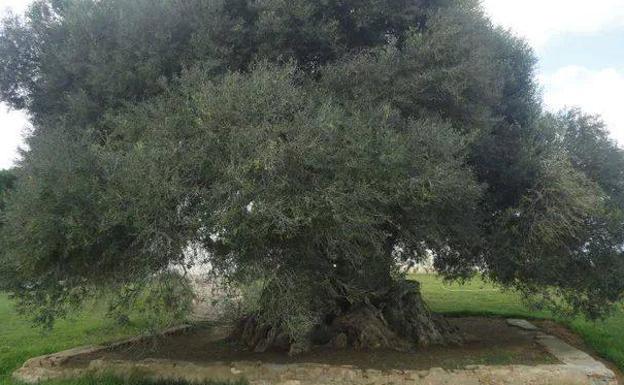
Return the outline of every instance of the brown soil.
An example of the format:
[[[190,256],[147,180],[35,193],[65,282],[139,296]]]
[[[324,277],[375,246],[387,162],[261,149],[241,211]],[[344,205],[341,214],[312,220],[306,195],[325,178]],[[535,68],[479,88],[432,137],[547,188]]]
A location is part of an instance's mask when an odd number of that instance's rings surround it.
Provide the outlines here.
[[[186,361],[198,363],[213,362],[256,361],[281,364],[290,363],[313,363],[337,365],[351,365],[356,367],[386,370],[395,369],[425,370],[434,367],[450,369],[461,368],[470,365],[502,365],[515,364],[532,365],[557,363],[556,359],[535,342],[535,333],[509,327],[504,320],[485,318],[457,318],[448,320],[466,337],[466,342],[461,346],[441,346],[418,349],[408,353],[384,350],[369,351],[337,350],[333,348],[319,347],[308,353],[292,357],[285,352],[271,351],[263,353],[253,353],[237,344],[223,339],[215,341],[214,332],[209,329],[198,329],[183,335],[168,337],[156,344],[144,343],[125,348],[75,359],[72,365],[83,365],[87,362],[98,358],[128,360],[140,360],[148,358]]]

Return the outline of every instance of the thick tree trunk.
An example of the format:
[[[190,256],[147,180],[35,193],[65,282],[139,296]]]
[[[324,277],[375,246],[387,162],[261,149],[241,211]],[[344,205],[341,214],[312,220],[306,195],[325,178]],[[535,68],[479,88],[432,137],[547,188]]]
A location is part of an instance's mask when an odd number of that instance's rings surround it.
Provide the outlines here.
[[[339,314],[327,314],[326,323],[318,326],[306,341],[294,343],[288,335],[280,326],[262,323],[257,316],[251,316],[242,320],[233,336],[252,350],[262,352],[271,349],[288,350],[292,355],[305,352],[315,345],[330,345],[338,349],[348,347],[365,350],[372,349],[389,349],[407,351],[417,347],[433,345],[461,344],[461,335],[443,318],[431,313],[420,295],[419,285],[414,282],[406,282],[393,288],[381,297],[371,296],[371,300],[364,304],[349,307]]]

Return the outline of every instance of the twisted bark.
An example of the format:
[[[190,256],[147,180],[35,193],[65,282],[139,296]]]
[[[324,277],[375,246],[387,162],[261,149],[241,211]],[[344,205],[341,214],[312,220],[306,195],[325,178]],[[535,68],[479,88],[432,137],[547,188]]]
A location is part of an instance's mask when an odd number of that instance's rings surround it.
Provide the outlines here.
[[[263,322],[257,315],[244,318],[232,336],[255,352],[264,352],[268,350],[280,350],[295,354],[306,352],[314,346],[329,345],[339,349],[348,347],[359,350],[384,349],[407,351],[415,348],[436,345],[461,344],[462,340],[457,330],[443,318],[430,312],[421,296],[418,284],[414,282],[406,282],[389,290],[383,297],[372,299],[366,303],[351,306],[338,314],[328,313],[324,323],[318,325],[305,341],[295,342],[281,326]]]

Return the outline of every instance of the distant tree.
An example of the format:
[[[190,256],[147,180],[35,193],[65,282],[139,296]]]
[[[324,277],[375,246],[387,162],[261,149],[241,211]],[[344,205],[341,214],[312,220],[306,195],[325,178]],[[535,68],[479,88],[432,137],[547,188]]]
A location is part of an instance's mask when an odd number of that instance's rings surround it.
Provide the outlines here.
[[[7,208],[0,267],[3,284],[41,322],[49,324],[104,287],[117,293],[113,308],[131,307],[144,286],[156,295],[153,309],[177,312],[188,290],[177,290],[168,272],[207,263],[222,281],[237,287],[254,283],[261,288],[253,311],[241,322],[238,337],[258,352],[279,345],[295,353],[344,333],[355,348],[400,347],[457,341],[457,336],[444,320],[430,313],[420,296],[418,284],[406,281],[396,263],[416,262],[433,253],[436,270],[447,279],[465,279],[479,270],[495,283],[545,298],[564,310],[598,316],[605,314],[624,292],[622,246],[622,151],[607,139],[602,123],[574,111],[555,116],[543,114],[534,76],[535,58],[526,43],[491,25],[476,0],[260,0],[106,0],[37,0],[25,18],[7,17],[0,30],[0,96],[7,104],[30,111],[35,126]]]

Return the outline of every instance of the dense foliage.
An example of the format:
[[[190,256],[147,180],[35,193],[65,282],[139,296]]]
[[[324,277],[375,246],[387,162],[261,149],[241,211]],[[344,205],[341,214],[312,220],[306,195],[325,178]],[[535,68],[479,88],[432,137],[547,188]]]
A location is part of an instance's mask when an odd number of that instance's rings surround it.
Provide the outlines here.
[[[37,309],[39,321],[49,322],[102,287],[115,289],[123,305],[143,285],[154,288],[154,280],[175,265],[182,271],[191,265],[209,264],[218,275],[234,285],[263,282],[257,310],[262,319],[283,329],[296,342],[320,324],[360,307],[375,307],[395,329],[408,330],[395,309],[409,306],[397,300],[407,291],[396,262],[416,262],[433,254],[437,270],[449,279],[463,279],[479,269],[494,282],[549,299],[562,308],[598,316],[623,297],[624,153],[608,137],[601,121],[573,109],[556,116],[543,113],[533,73],[535,60],[527,43],[490,24],[476,1],[466,0],[229,0],[37,0],[24,18],[7,17],[0,28],[0,98],[15,108],[27,108],[35,125],[28,151],[17,170],[18,182],[8,204],[0,265],[3,286],[14,293],[24,306]],[[182,293],[166,282],[158,292],[171,300]]]
[[[3,221],[2,217],[6,204],[5,200],[7,195],[14,185],[16,177],[11,170],[0,170],[0,227]]]
[[[15,181],[16,177],[12,171],[13,170],[7,169],[3,169],[5,170],[0,170],[0,192],[5,193],[12,189]]]

